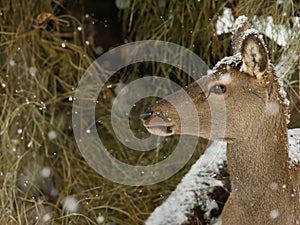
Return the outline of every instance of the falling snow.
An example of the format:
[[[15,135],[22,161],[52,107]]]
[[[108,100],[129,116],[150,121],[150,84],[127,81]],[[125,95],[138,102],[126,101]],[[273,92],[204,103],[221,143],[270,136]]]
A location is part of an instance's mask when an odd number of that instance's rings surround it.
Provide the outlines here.
[[[9,62],[10,66],[15,66],[16,64],[17,63],[13,60],[10,60]]]
[[[35,67],[29,67],[28,71],[29,69],[29,73],[31,76],[35,76],[37,72],[37,68]]]
[[[69,196],[65,197],[62,201],[62,203],[64,210],[68,213],[75,213],[79,211],[79,206],[78,201],[75,197]]]
[[[276,209],[275,209],[271,211],[270,214],[271,219],[276,219],[279,215],[279,211]]]
[[[115,4],[118,9],[125,9],[129,7],[130,5],[130,0],[115,0]]]
[[[95,48],[95,52],[97,55],[101,55],[104,51],[104,50],[102,46],[98,46]]]
[[[40,172],[40,173],[43,178],[49,178],[51,174],[51,169],[48,167],[43,167]]]
[[[98,224],[102,224],[105,220],[105,218],[103,216],[99,215],[96,220]]]
[[[52,130],[48,132],[48,136],[49,140],[53,140],[57,138],[57,133],[54,131]]]
[[[52,218],[50,213],[46,213],[42,218],[43,221],[46,222],[50,221]]]
[[[278,190],[279,187],[277,182],[272,182],[270,185],[270,189],[274,191],[277,190]]]

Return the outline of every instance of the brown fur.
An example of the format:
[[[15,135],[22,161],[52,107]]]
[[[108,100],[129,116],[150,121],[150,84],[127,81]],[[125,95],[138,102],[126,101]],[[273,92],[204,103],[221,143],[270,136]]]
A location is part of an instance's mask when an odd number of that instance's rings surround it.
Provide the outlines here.
[[[158,134],[150,128],[155,117],[161,117],[165,122],[154,125],[168,127],[168,133],[162,132],[158,135],[170,135],[175,133],[196,135],[213,140],[222,140],[227,141],[227,154],[228,166],[232,188],[232,192],[221,216],[223,225],[245,225],[262,224],[266,225],[277,224],[297,224],[300,220],[299,198],[300,190],[300,174],[298,168],[289,168],[287,142],[287,119],[288,109],[284,97],[280,91],[280,87],[272,64],[269,64],[267,53],[263,41],[254,32],[241,39],[241,37],[249,27],[248,21],[243,28],[239,28],[238,33],[233,36],[243,42],[239,44],[237,39],[233,41],[237,55],[224,59],[215,66],[213,74],[205,76],[189,86],[185,90],[191,98],[196,108],[201,129],[195,132],[195,118],[188,118],[190,130],[181,130],[181,118],[174,107],[168,101],[163,100],[150,107],[151,116],[145,119],[145,125],[149,131]],[[211,87],[217,84],[223,85],[227,88],[224,94],[211,93]],[[168,100],[175,100],[180,101],[183,90],[166,98]],[[230,74],[231,82],[224,84],[221,77],[225,74]],[[220,131],[219,126],[226,122],[226,130],[224,134]],[[224,101],[226,108],[221,108]],[[215,116],[214,122],[211,115]],[[188,112],[184,116],[189,117]]]

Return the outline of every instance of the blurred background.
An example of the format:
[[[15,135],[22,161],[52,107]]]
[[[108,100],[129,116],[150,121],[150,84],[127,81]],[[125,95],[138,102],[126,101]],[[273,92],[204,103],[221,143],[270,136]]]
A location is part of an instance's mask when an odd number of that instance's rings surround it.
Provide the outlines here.
[[[142,224],[153,210],[165,200],[191,166],[203,152],[207,144],[206,140],[199,138],[198,146],[187,165],[174,176],[163,182],[151,186],[132,187],[111,182],[98,174],[87,164],[76,145],[72,128],[72,102],[77,85],[84,72],[95,59],[107,51],[122,44],[134,41],[151,39],[173,42],[189,49],[201,57],[210,68],[221,59],[232,54],[230,43],[234,19],[241,15],[246,15],[256,29],[263,33],[271,61],[275,64],[280,77],[283,82],[291,103],[291,112],[290,127],[300,127],[299,77],[300,33],[300,1],[220,0],[188,0],[184,1],[168,0],[100,0],[45,0],[41,1],[1,0],[0,5],[0,188],[0,224],[90,224],[123,225]],[[148,75],[168,78],[183,87],[194,81],[180,70],[165,64],[148,62],[131,65],[119,71],[109,79],[99,95],[96,110],[96,119],[99,136],[111,155],[124,162],[134,165],[147,165],[161,161],[171,154],[178,141],[177,135],[164,139],[164,144],[149,152],[138,152],[121,145],[114,133],[110,119],[110,114],[113,101],[122,87],[136,79]],[[139,116],[151,102],[158,100],[153,97],[138,102],[132,109],[128,116],[132,131],[138,138],[145,138],[149,135],[140,122]],[[165,92],[168,87],[157,87],[157,92]]]

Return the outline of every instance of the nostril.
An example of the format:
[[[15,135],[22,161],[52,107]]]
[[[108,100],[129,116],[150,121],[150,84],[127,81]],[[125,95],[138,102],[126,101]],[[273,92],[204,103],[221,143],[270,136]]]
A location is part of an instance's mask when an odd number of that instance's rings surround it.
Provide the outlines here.
[[[143,121],[145,121],[149,119],[153,113],[151,112],[144,112],[146,113],[142,113],[140,116],[140,119]]]
[[[169,126],[168,125],[166,132],[170,134],[171,133],[173,132],[171,127]]]

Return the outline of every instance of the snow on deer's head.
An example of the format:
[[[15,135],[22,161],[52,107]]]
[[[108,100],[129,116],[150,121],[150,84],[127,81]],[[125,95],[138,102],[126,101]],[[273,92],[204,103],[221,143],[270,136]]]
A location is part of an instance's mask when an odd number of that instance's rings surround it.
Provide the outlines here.
[[[233,48],[235,55],[224,58],[216,64],[211,73],[203,77],[181,90],[150,106],[146,115],[143,119],[144,125],[151,133],[163,136],[175,134],[187,134],[199,136],[214,140],[220,140],[231,141],[248,137],[256,132],[263,127],[267,120],[276,116],[283,110],[282,102],[284,101],[284,97],[279,94],[279,87],[272,64],[269,63],[268,55],[264,42],[256,30],[252,28],[245,17],[240,17],[236,23],[236,31],[233,37]],[[190,121],[189,125],[182,128],[180,114],[175,110],[179,108],[169,103],[172,102],[177,102],[179,106],[182,102],[182,92],[186,92],[191,98],[197,110],[200,129],[194,133],[195,119],[190,116],[188,112],[183,113],[185,120]],[[219,126],[225,122],[226,128],[225,133]]]

